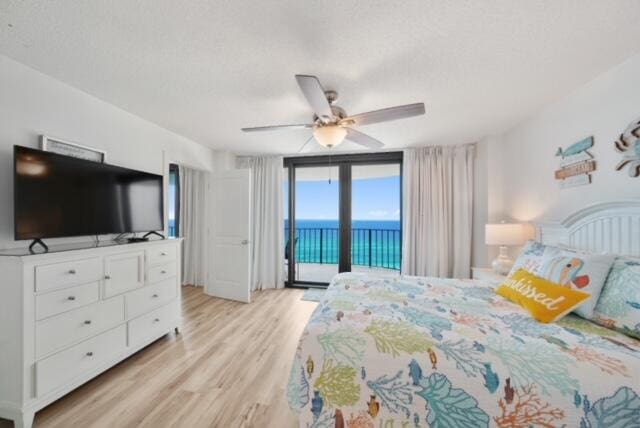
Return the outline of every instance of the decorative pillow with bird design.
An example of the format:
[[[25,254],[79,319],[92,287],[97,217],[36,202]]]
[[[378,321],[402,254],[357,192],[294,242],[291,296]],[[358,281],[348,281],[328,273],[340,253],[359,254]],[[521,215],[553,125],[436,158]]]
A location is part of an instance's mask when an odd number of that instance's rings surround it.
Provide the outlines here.
[[[594,311],[606,279],[616,255],[598,254],[593,254],[564,249],[557,252],[549,252],[543,259],[539,268],[533,273],[543,278],[568,288],[588,293],[592,296],[573,312],[587,319],[593,319]]]
[[[640,339],[640,258],[624,257],[618,257],[615,261],[607,278],[594,312],[594,321],[601,325],[621,332],[629,336]]]
[[[522,269],[507,278],[496,290],[496,293],[516,303],[528,311],[535,320],[545,323],[555,322],[575,309],[590,297],[590,293],[574,290],[560,285],[534,275]]]

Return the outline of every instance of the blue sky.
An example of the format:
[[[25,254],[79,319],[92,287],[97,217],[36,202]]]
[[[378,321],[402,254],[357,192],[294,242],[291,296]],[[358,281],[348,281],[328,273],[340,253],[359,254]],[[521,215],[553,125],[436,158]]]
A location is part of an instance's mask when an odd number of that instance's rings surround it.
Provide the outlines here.
[[[399,220],[399,212],[400,176],[353,180],[352,199],[352,215],[354,220]],[[338,181],[334,179],[329,185],[328,180],[318,181],[297,181],[297,219],[338,219]],[[175,215],[173,211],[175,196],[174,186],[169,186],[169,220],[174,219]],[[284,214],[286,219],[288,211],[288,186],[285,182]]]
[[[352,219],[357,220],[399,220],[400,204],[400,176],[391,177],[360,179],[353,180],[352,199]],[[338,219],[338,205],[339,193],[337,180],[332,180],[330,185],[327,179],[322,181],[297,181],[296,196],[297,201],[296,214],[297,219]],[[287,188],[285,184],[285,218],[288,203]]]

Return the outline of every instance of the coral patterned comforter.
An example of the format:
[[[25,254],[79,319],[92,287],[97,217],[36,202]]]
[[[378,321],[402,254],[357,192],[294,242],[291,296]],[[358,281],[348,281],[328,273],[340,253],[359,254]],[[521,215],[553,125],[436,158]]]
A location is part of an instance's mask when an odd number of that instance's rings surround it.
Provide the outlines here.
[[[287,394],[290,405],[298,413],[300,427],[400,428],[417,426],[474,428],[490,426],[507,427],[640,427],[640,341],[571,315],[554,324],[542,324],[535,321],[521,308],[497,295],[489,283],[431,278],[405,277],[393,279],[350,273],[336,276],[303,332],[292,368]]]

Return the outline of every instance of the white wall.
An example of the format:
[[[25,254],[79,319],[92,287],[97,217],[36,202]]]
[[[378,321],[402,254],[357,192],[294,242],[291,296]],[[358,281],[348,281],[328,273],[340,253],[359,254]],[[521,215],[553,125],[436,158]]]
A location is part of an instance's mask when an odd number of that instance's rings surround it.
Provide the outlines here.
[[[494,135],[482,139],[477,144],[477,155],[475,168],[474,199],[473,239],[472,258],[472,267],[486,267],[497,256],[498,248],[488,248],[485,244],[484,228],[486,223],[497,223],[504,219],[503,180],[501,165],[503,161],[502,140]]]
[[[560,221],[581,207],[607,201],[640,198],[640,178],[630,178],[626,170],[618,172],[613,169],[621,157],[614,149],[613,142],[632,120],[640,118],[640,53],[547,107],[534,116],[501,135],[489,136],[478,142],[475,189],[473,259],[473,266],[487,266],[497,253],[497,248],[484,246],[484,224],[502,221],[537,222],[553,222]],[[597,163],[597,169],[592,176],[592,184],[568,189],[560,189],[553,173],[559,166],[559,158],[554,155],[558,147],[564,148],[588,136],[593,136],[595,143],[591,152]],[[511,249],[512,257],[517,253],[517,249]]]
[[[3,56],[0,56],[0,248],[25,246],[27,242],[13,242],[13,185],[12,180],[13,144],[39,148],[39,135],[45,134],[77,142],[107,151],[107,161],[113,164],[160,174],[165,173],[166,162],[173,161],[204,170],[212,170],[220,162],[215,152],[203,146],[160,127]],[[50,240],[55,243],[63,240]]]
[[[490,198],[502,198],[504,204],[501,210],[504,216],[518,221],[559,221],[579,208],[601,202],[634,198],[640,198],[640,178],[631,178],[626,170],[618,172],[613,169],[621,157],[614,149],[613,142],[632,120],[640,118],[640,53],[549,106],[537,115],[498,137],[503,157],[500,161],[502,187],[489,186]],[[597,169],[592,176],[592,184],[568,189],[560,189],[554,177],[554,171],[558,168],[559,158],[554,156],[558,147],[566,147],[588,136],[593,136],[595,143],[591,152],[597,163]]]

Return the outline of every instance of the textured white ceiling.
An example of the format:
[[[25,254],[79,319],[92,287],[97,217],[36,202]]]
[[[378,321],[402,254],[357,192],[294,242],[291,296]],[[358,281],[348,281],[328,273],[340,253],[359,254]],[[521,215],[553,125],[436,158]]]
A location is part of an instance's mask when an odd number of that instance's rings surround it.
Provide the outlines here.
[[[473,142],[488,134],[500,132],[640,50],[640,0],[484,0],[319,1],[287,0],[280,1],[72,0],[39,1],[3,0],[0,4],[0,52],[45,73],[162,126],[211,147],[243,153],[295,153],[310,134],[310,130],[257,134],[241,134],[240,127],[308,122],[312,115],[294,80],[294,73],[317,74],[326,88],[340,91],[339,105],[353,113],[424,100],[427,116],[359,128],[393,148],[421,145]]]

